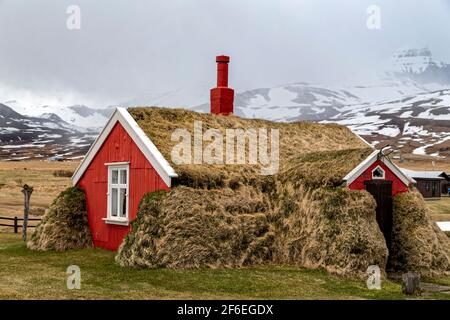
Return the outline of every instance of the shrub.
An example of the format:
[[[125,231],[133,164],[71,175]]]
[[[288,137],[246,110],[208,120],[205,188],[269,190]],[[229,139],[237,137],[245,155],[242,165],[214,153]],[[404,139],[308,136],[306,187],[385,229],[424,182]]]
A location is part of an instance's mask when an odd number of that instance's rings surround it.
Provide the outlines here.
[[[72,177],[72,176],[74,172],[70,170],[57,170],[53,171],[53,176],[58,177]]]
[[[430,218],[428,210],[421,195],[416,189],[410,192],[399,194],[394,198],[392,243],[391,254],[390,258],[392,271],[397,272],[405,272],[409,271],[418,272],[424,276],[430,276],[446,274],[450,274],[450,240],[438,227]]]
[[[27,247],[33,250],[50,250],[63,251],[69,249],[78,249],[92,246],[92,238],[88,223],[87,216],[85,195],[83,190],[77,187],[70,187],[58,195],[51,205],[48,211],[39,223],[27,244]]]
[[[274,236],[265,213],[268,209],[268,204],[261,192],[254,192],[249,188],[239,188],[237,192],[230,189],[220,190],[202,190],[185,187],[177,187],[167,194],[148,194],[141,203],[137,218],[133,223],[131,231],[122,244],[116,257],[116,261],[123,266],[183,268],[216,267],[236,267],[254,264],[267,263],[271,261],[271,248]]]
[[[311,190],[301,186],[294,186],[290,184],[281,184],[279,188],[280,199],[276,202],[274,212],[280,219],[277,224],[274,254],[275,262],[283,264],[292,264],[309,268],[323,268],[332,273],[359,276],[364,275],[369,265],[379,265],[382,271],[386,264],[388,254],[384,238],[378,227],[375,216],[375,201],[366,191],[352,191],[346,188],[324,189],[325,188]]]
[[[41,216],[45,214],[46,209],[42,207],[30,207],[29,212],[30,215],[35,216]]]

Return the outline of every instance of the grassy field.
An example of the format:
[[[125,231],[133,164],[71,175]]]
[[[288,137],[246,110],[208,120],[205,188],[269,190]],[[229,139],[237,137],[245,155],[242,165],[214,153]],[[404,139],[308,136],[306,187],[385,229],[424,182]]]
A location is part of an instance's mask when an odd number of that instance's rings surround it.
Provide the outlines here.
[[[434,221],[450,221],[450,197],[442,197],[441,199],[433,200],[426,200],[426,203],[431,212],[431,216]]]
[[[71,184],[69,177],[54,177],[53,172],[57,170],[65,170],[74,171],[78,165],[78,162],[57,162],[35,161],[26,161],[22,162],[0,162],[0,215],[5,216],[23,216],[23,195],[21,192],[21,185],[26,184],[31,185],[34,189],[31,199],[31,204],[32,212],[37,212],[36,208],[46,209],[57,195]]]
[[[450,172],[450,161],[445,158],[439,158],[430,156],[416,155],[409,154],[404,156],[404,161],[400,163],[398,160],[394,160],[394,163],[400,167],[409,169],[414,170],[422,171],[423,170],[431,171],[436,170],[441,170],[446,172]]]
[[[292,267],[266,267],[231,270],[170,270],[164,269],[152,270],[119,268],[114,261],[114,253],[99,249],[78,250],[60,253],[54,252],[35,252],[28,250],[23,242],[19,240],[19,235],[13,234],[10,229],[0,229],[0,299],[402,299],[406,298],[401,292],[400,284],[385,280],[380,291],[367,290],[364,280],[346,279],[330,275],[323,271],[315,271]],[[0,215],[22,215],[23,197],[20,186],[25,183],[32,185],[35,189],[31,199],[31,207],[47,208],[58,193],[70,185],[70,177],[61,178],[52,176],[55,170],[74,170],[79,163],[73,162],[0,162]],[[69,265],[77,265],[81,268],[82,278],[82,290],[67,290],[66,285],[66,270]],[[426,202],[436,215],[450,215],[450,197],[437,201]],[[445,285],[450,285],[449,277],[430,280]],[[450,295],[434,293],[425,297],[449,299]]]
[[[313,271],[292,267],[267,267],[227,270],[203,269],[205,270],[130,269],[122,268],[114,263],[114,253],[99,249],[88,249],[65,252],[33,252],[27,249],[17,235],[3,232],[0,236],[0,299],[404,299],[400,285],[386,280],[382,282],[382,290],[367,290],[365,280],[352,280],[330,275],[323,271],[317,270]],[[66,285],[66,270],[69,265],[78,265],[81,270],[82,286],[80,290],[67,290]],[[448,294],[434,294],[426,298],[450,298]],[[449,279],[440,279],[443,284]]]
[[[440,170],[447,172],[450,172],[450,162],[446,159],[442,159],[434,157],[427,156],[413,155],[406,155],[404,162],[400,163],[397,161],[393,161],[400,167],[418,171],[423,170],[427,171]],[[426,204],[431,211],[431,216],[434,221],[450,221],[450,197],[443,197],[437,200],[434,199],[430,200],[426,200]]]

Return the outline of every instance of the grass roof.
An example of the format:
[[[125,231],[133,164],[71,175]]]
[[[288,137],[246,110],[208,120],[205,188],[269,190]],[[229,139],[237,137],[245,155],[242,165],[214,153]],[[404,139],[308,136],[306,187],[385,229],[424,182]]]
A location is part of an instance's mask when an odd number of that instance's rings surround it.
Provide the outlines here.
[[[333,124],[322,124],[306,122],[283,123],[257,119],[244,119],[233,115],[225,116],[194,112],[182,109],[172,109],[152,107],[136,107],[127,110],[179,175],[179,182],[184,185],[213,188],[232,184],[237,178],[241,181],[248,181],[261,178],[260,165],[228,165],[224,164],[208,165],[185,164],[177,165],[171,160],[171,152],[174,146],[180,142],[171,140],[172,133],[177,129],[187,129],[193,136],[194,130],[194,121],[202,121],[203,134],[207,129],[218,129],[225,138],[225,129],[240,129],[244,130],[266,128],[270,133],[270,129],[279,129],[279,173],[297,173],[299,178],[306,179],[315,178],[314,184],[335,184],[372,152],[369,147],[346,127]],[[204,149],[210,142],[203,142]],[[245,152],[248,156],[248,144]]]

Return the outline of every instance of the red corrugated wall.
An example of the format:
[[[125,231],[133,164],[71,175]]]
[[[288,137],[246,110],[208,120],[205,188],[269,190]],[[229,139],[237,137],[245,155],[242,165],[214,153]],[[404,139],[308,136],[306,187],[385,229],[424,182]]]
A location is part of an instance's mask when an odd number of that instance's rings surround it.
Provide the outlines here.
[[[385,180],[392,181],[392,195],[394,196],[399,193],[404,192],[408,192],[408,186],[403,183],[382,161],[378,160],[373,164],[363,173],[355,180],[348,187],[353,190],[365,190],[364,181],[372,180],[372,172],[379,164],[385,172]]]
[[[105,163],[118,162],[130,162],[129,191],[129,215],[130,221],[134,220],[136,216],[139,203],[145,193],[163,189],[168,191],[169,188],[151,165],[125,130],[120,123],[117,123],[101,147],[78,183],[78,186],[84,189],[86,194],[89,223],[93,237],[95,246],[111,250],[117,250],[126,234],[130,231],[130,226],[123,226],[107,224],[102,219],[107,217],[107,187],[108,169]]]

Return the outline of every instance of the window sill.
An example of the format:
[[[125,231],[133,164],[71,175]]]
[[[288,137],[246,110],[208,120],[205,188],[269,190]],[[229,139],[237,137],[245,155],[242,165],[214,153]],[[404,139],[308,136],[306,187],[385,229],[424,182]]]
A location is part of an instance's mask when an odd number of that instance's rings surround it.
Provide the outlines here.
[[[107,224],[119,225],[124,226],[129,226],[129,221],[127,220],[116,220],[105,218],[101,219]]]

